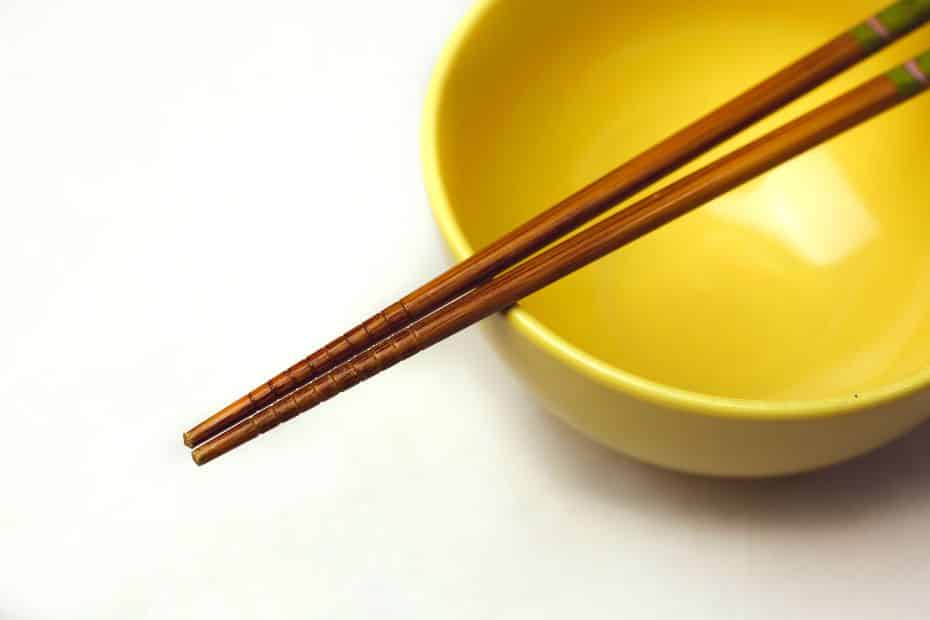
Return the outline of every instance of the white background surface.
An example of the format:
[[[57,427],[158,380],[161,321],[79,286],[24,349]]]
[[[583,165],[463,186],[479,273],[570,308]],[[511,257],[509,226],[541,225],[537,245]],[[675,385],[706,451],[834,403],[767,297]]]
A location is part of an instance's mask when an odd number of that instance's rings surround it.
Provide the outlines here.
[[[924,618],[927,612],[930,434],[927,428],[870,457],[814,476],[759,483],[709,481],[658,471],[597,448],[543,415],[475,331],[460,335],[205,469],[195,469],[180,441],[181,430],[446,266],[422,191],[418,139],[422,102],[433,61],[469,0],[183,2],[0,0],[0,404],[0,619],[341,618]]]

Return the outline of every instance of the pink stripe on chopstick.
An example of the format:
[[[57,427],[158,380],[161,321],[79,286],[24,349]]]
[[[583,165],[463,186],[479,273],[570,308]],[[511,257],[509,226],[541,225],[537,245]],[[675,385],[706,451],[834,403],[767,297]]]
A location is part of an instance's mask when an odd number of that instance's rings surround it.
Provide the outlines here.
[[[891,35],[887,28],[881,22],[875,15],[867,20],[868,25],[880,36],[885,40],[889,40]]]
[[[919,82],[926,86],[930,85],[930,81],[919,65],[916,60],[911,60],[905,64],[906,70]]]

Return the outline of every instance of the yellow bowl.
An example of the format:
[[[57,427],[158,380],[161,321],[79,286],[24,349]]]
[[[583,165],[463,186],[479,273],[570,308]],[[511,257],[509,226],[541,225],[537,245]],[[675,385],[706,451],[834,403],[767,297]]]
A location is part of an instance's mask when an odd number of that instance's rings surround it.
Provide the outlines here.
[[[552,411],[592,438],[644,461],[684,471],[721,476],[769,476],[810,470],[860,455],[908,431],[930,415],[930,139],[930,96],[892,111],[530,297],[503,317],[486,321],[487,331],[500,351]],[[428,98],[423,135],[427,187],[435,216],[454,257],[458,260],[875,11],[876,0],[819,3],[797,0],[763,3],[723,0],[714,3],[581,0],[489,0],[476,4],[439,60]],[[690,170],[930,46],[928,32],[920,32],[805,98],[690,166]]]

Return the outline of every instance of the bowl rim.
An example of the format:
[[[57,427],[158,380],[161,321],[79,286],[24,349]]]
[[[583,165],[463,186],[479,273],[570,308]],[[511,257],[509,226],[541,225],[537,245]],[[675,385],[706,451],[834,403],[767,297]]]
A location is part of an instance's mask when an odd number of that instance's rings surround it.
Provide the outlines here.
[[[910,378],[848,396],[800,400],[755,400],[712,395],[676,387],[641,377],[616,367],[588,353],[564,339],[533,316],[529,311],[518,304],[504,313],[504,318],[513,329],[543,353],[599,384],[643,401],[681,411],[721,418],[779,420],[825,418],[863,411],[914,394],[930,384],[930,367]],[[444,46],[435,64],[428,87],[421,128],[421,156],[428,201],[435,220],[446,243],[456,260],[462,260],[475,253],[459,225],[448,196],[439,163],[439,132],[441,103],[450,73],[470,38],[494,5],[507,0],[476,0],[458,24]]]

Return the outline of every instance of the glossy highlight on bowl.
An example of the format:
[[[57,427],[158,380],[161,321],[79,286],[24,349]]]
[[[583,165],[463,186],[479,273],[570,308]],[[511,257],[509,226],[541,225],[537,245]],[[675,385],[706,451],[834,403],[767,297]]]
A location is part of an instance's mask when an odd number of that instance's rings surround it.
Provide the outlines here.
[[[731,476],[779,475],[817,468],[870,451],[930,416],[930,214],[928,101],[914,101],[786,165],[525,300],[503,318],[485,322],[494,344],[553,412],[595,439],[647,462],[691,472]],[[876,10],[873,2],[857,0],[840,7],[789,1],[771,7],[728,1],[705,7],[683,2],[574,3],[491,0],[477,4],[454,36],[437,66],[426,109],[423,134],[427,187],[438,224],[458,260]],[[930,45],[927,32],[919,32],[694,163],[694,169]]]

